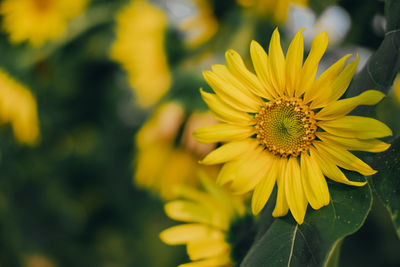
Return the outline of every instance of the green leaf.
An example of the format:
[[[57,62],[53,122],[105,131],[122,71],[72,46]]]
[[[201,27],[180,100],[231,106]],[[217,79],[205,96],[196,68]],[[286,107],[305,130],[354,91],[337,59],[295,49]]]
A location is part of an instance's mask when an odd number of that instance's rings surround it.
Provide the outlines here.
[[[387,21],[387,30],[383,41],[377,50],[369,59],[358,75],[356,75],[352,83],[347,91],[347,97],[355,96],[366,90],[372,89],[379,90],[385,93],[387,93],[393,83],[395,77],[400,69],[400,1],[396,0],[386,0],[385,10]],[[370,108],[363,108],[360,112],[365,112],[370,110]]]
[[[386,151],[382,153],[377,154],[374,159],[372,165],[378,172],[371,179],[373,188],[376,193],[382,201],[384,205],[388,210],[391,216],[393,222],[396,229],[397,234],[400,238],[400,137],[395,140],[390,148]]]
[[[329,183],[331,197],[331,201],[329,205],[316,211],[309,207],[303,225],[298,225],[291,216],[286,216],[281,218],[277,218],[258,241],[254,244],[240,266],[261,266],[267,266],[272,267],[277,266],[325,266],[329,260],[333,257],[335,246],[346,236],[358,230],[364,222],[371,207],[372,201],[372,196],[370,188],[368,185],[359,188],[335,183]]]

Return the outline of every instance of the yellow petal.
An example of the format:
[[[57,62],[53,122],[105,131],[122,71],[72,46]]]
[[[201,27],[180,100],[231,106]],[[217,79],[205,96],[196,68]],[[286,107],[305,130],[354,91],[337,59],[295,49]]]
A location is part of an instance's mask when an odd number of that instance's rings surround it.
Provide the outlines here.
[[[339,146],[331,144],[326,144],[319,142],[314,142],[314,145],[318,151],[319,155],[324,158],[331,161],[335,164],[345,169],[354,171],[358,172],[363,175],[372,175],[376,173],[370,166],[355,156],[351,153]]]
[[[318,65],[320,60],[325,52],[328,44],[328,36],[326,32],[322,32],[313,40],[310,52],[304,64],[302,71],[302,78],[299,86],[295,92],[295,97],[300,97],[302,94],[310,89],[313,83],[318,69]]]
[[[252,100],[254,102],[250,105],[261,105],[265,102],[261,100],[261,98],[252,93],[247,86],[234,76],[225,65],[217,64],[213,65],[212,66],[212,70],[216,75],[235,88],[248,97],[250,99],[246,99],[250,104]]]
[[[272,72],[272,79],[275,89],[279,95],[283,96],[285,92],[286,79],[285,68],[285,59],[280,42],[280,37],[278,29],[276,28],[273,33],[270,41],[269,50],[269,66]]]
[[[343,57],[331,66],[318,77],[314,82],[309,90],[305,92],[304,97],[304,103],[308,103],[313,100],[318,101],[321,95],[325,94],[329,89],[332,84],[336,79],[338,75],[343,68],[348,58],[352,56],[349,54]]]
[[[310,150],[311,158],[315,159],[315,160],[320,167],[325,176],[329,178],[334,181],[345,184],[355,186],[363,186],[367,183],[365,182],[357,182],[348,180],[347,178],[339,168],[332,162],[325,158],[321,155],[319,153],[315,148],[311,147]]]
[[[368,90],[359,95],[355,97],[345,99],[336,101],[324,107],[321,111],[316,114],[315,118],[318,120],[329,120],[336,119],[340,117],[344,116],[350,112],[355,108],[360,105],[374,105],[381,101],[381,99],[386,95],[381,92],[376,90]]]
[[[231,84],[218,76],[214,73],[210,71],[204,71],[203,76],[206,81],[212,88],[222,101],[238,110],[246,112],[251,112],[256,113],[259,109],[259,104],[255,103],[253,99],[249,97]]]
[[[285,216],[287,213],[289,209],[285,194],[285,174],[287,167],[287,161],[285,158],[281,158],[280,160],[279,158],[279,166],[277,166],[279,170],[278,172],[277,183],[277,195],[276,204],[272,214],[275,217]]]
[[[303,37],[302,32],[303,34],[304,29],[298,31],[289,46],[286,57],[286,90],[289,97],[293,96],[295,91],[298,87],[301,80],[301,76],[303,60],[304,46],[303,41]]]
[[[249,126],[243,126],[221,123],[222,124],[217,124],[204,127],[194,131],[193,135],[198,142],[205,143],[210,143],[225,142],[242,140],[251,136],[256,133],[255,132],[254,128]]]
[[[356,59],[352,62],[346,65],[346,66],[343,70],[337,77],[334,81],[331,86],[327,87],[327,90],[311,103],[310,107],[313,109],[323,107],[337,100],[344,94],[348,87],[355,73],[358,63],[359,58],[357,54]]]
[[[331,134],[338,136],[350,138],[367,139],[379,138],[393,135],[391,129],[383,123],[375,119],[366,117],[356,116],[346,116],[341,118],[333,120],[327,121],[320,121],[316,124],[320,127]]]
[[[245,155],[249,155],[249,152],[243,156],[236,160],[230,161],[224,164],[219,173],[217,179],[217,184],[222,185],[223,185],[235,179],[237,170],[241,165],[241,164],[245,159]]]
[[[267,151],[264,151],[262,147],[260,147],[255,151],[248,157],[246,159],[237,170],[236,176],[231,185],[231,190],[236,194],[243,194],[251,190],[259,183],[261,179],[265,177],[268,167],[272,162],[271,157]]]
[[[307,198],[312,208],[317,210],[318,209],[329,204],[330,198],[328,187],[324,176],[318,164],[313,157],[311,157],[306,153],[301,154],[301,170],[303,185],[304,190]]]
[[[279,161],[275,157],[271,157],[272,162],[266,168],[266,173],[265,177],[261,180],[259,184],[257,184],[253,193],[252,200],[252,211],[255,216],[263,209],[269,198],[275,185],[276,179],[278,175],[279,165]]]
[[[277,92],[276,92],[272,83],[272,79],[268,63],[268,57],[266,52],[265,51],[258,42],[252,40],[250,48],[250,52],[255,71],[260,81],[266,90],[268,94],[270,94],[273,98],[277,98],[278,96]]]
[[[211,211],[202,205],[190,201],[176,200],[167,203],[164,208],[167,215],[172,219],[185,222],[204,223],[208,224],[212,224],[213,220],[212,219],[213,217]]]
[[[256,139],[245,139],[245,140],[234,142],[227,143],[209,153],[204,159],[200,161],[200,163],[209,165],[214,164],[218,164],[234,160],[244,153],[250,149],[255,149],[259,144]]]
[[[317,132],[315,135],[325,143],[333,143],[339,145],[348,150],[358,151],[377,152],[381,152],[387,150],[391,145],[376,139],[365,139],[347,138],[335,136],[330,134],[326,132]]]
[[[185,224],[181,225],[174,226],[165,230],[160,233],[160,239],[165,243],[171,245],[175,245],[184,244],[190,241],[197,240],[201,239],[207,236],[213,235],[217,231],[203,224]]]
[[[197,260],[206,258],[210,257],[214,257],[224,253],[225,252],[229,252],[230,246],[224,241],[223,236],[222,238],[208,239],[207,239],[196,241],[191,242],[187,244],[187,252],[191,260]]]
[[[266,90],[260,82],[255,74],[251,73],[246,67],[242,59],[238,53],[231,49],[225,53],[225,55],[229,70],[244,84],[248,87],[249,90],[253,92],[253,93],[266,99],[272,100],[273,98],[270,93]]]
[[[287,202],[293,216],[298,224],[302,224],[303,223],[308,203],[305,195],[301,178],[301,171],[296,158],[290,157],[288,161],[287,168],[285,175],[285,191]]]
[[[229,105],[224,103],[217,95],[206,92],[201,89],[200,91],[203,99],[214,114],[216,118],[222,121],[234,124],[245,125],[250,125],[254,124],[254,120],[252,116],[245,112],[239,111]]]

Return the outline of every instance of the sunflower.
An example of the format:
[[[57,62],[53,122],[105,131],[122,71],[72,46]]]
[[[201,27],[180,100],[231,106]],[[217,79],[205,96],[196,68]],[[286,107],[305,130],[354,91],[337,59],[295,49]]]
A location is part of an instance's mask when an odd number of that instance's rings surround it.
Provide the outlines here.
[[[29,90],[29,89],[19,83],[9,76],[7,73],[0,69],[0,123],[11,123],[15,137],[21,143],[32,145],[38,141],[39,135],[39,131],[37,109],[36,100]]]
[[[286,22],[290,6],[294,4],[302,6],[307,6],[309,0],[237,0],[238,4],[244,7],[250,8],[254,8],[255,12],[261,15],[267,15],[271,17],[275,23],[280,24]]]
[[[215,35],[217,31],[219,26],[218,21],[210,4],[209,0],[194,0],[192,1],[196,8],[196,13],[188,18],[183,20],[179,26],[181,30],[185,32],[185,42],[189,49],[193,49],[205,43],[211,39]]]
[[[111,58],[121,64],[127,72],[129,76],[129,82],[136,96],[138,104],[142,107],[149,107],[157,103],[168,91],[171,85],[171,76],[168,64],[167,55],[165,49],[165,38],[167,27],[167,18],[164,12],[160,9],[144,0],[133,0],[124,8],[118,13],[117,18],[116,39],[111,48]]]
[[[273,216],[277,217],[286,215],[289,209],[299,225],[303,222],[308,204],[314,209],[318,209],[329,204],[330,196],[325,176],[337,182],[355,186],[363,186],[365,182],[350,181],[338,167],[357,172],[366,176],[376,173],[371,167],[348,151],[382,152],[390,146],[376,138],[392,135],[391,130],[380,121],[366,117],[346,115],[359,105],[374,105],[384,97],[384,93],[374,90],[368,90],[355,97],[339,100],[346,90],[356,70],[358,58],[345,66],[346,61],[351,55],[344,56],[315,79],[319,62],[327,47],[328,37],[325,32],[318,35],[313,41],[309,55],[303,65],[303,43],[302,30],[296,34],[289,47],[285,58],[280,43],[279,33],[277,28],[272,35],[268,55],[257,42],[252,41],[250,51],[256,75],[249,71],[238,54],[232,50],[225,52],[228,66],[214,65],[211,71],[204,71],[204,78],[216,94],[200,91],[204,100],[221,123],[195,130],[194,135],[197,140],[204,143],[224,142],[222,146],[212,151],[201,162],[205,164],[215,164],[224,163],[218,177],[219,184],[231,183],[231,189],[238,194],[254,190],[252,198],[252,212],[257,215],[267,202],[276,182],[278,192]]]
[[[170,245],[179,245],[186,244],[189,257],[192,262],[180,265],[180,267],[201,266],[217,267],[226,266],[233,266],[231,255],[232,248],[228,242],[228,237],[230,228],[236,220],[245,214],[245,207],[241,198],[232,195],[218,187],[218,186],[204,175],[200,179],[206,191],[201,191],[187,187],[181,187],[179,191],[182,199],[169,202],[165,205],[165,212],[172,219],[180,221],[187,222],[187,224],[177,225],[165,230],[160,233],[160,237],[163,242]]]
[[[168,102],[159,106],[156,111],[137,133],[136,140],[137,153],[135,159],[135,170],[134,179],[135,183],[138,187],[148,189],[158,194],[164,199],[168,200],[176,198],[175,187],[179,185],[196,186],[198,181],[194,178],[197,171],[201,169],[210,173],[217,174],[217,170],[216,166],[202,166],[198,165],[199,159],[212,150],[216,146],[201,144],[195,141],[191,134],[194,129],[203,126],[215,123],[215,120],[209,112],[195,113],[191,114],[186,121],[186,115],[182,106],[177,102]]]
[[[87,4],[88,0],[4,0],[0,5],[0,14],[3,15],[3,29],[10,34],[10,40],[14,43],[19,43],[27,40],[31,46],[39,46],[49,40],[53,40],[62,37],[67,27],[69,20],[81,13]]]

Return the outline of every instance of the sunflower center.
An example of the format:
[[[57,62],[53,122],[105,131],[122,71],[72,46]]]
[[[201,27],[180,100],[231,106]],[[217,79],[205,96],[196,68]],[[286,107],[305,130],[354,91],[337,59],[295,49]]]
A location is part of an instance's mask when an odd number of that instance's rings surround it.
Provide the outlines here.
[[[316,126],[316,122],[314,118],[314,113],[307,105],[303,104],[301,100],[296,98],[288,98],[284,97],[266,103],[256,115],[256,126],[257,138],[272,154],[283,156],[283,157],[292,156],[296,157],[307,150],[315,138]]]
[[[37,9],[39,11],[43,12],[49,10],[52,5],[54,0],[33,0],[34,5]]]

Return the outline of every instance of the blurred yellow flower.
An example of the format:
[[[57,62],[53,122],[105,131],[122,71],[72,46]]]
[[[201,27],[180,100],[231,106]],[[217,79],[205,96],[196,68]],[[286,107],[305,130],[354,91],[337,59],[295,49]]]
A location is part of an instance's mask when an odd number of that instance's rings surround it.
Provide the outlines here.
[[[250,7],[254,9],[256,13],[258,13],[262,15],[266,15],[271,16],[274,21],[279,24],[286,22],[288,14],[289,9],[291,4],[296,4],[304,6],[308,5],[308,0],[236,0],[240,5],[244,7]]]
[[[49,40],[53,40],[62,37],[65,33],[69,20],[78,15],[83,11],[87,4],[88,0],[4,0],[0,5],[0,14],[3,15],[3,29],[10,34],[10,40],[14,43],[19,43],[27,40],[31,46],[39,46]]]
[[[0,70],[0,123],[11,123],[15,137],[21,143],[25,143],[31,145],[35,144],[38,140],[39,136],[39,130],[36,100],[28,89],[7,75],[4,71]]]
[[[214,148],[214,146],[201,144],[194,140],[191,134],[194,128],[201,126],[208,125],[215,121],[209,113],[196,113],[190,116],[185,125],[179,144],[177,146],[175,143],[186,116],[182,107],[176,103],[172,102],[160,106],[155,113],[150,119],[139,131],[136,136],[137,154],[136,158],[134,180],[139,187],[151,189],[160,195],[163,199],[171,199],[175,197],[175,186],[182,184],[194,186],[198,183],[194,178],[198,169],[203,167],[197,164],[199,159]],[[207,168],[207,172],[213,172],[216,174],[217,170],[214,168]]]
[[[349,151],[382,152],[391,145],[377,139],[392,135],[392,131],[383,123],[375,119],[358,116],[346,116],[359,105],[375,105],[385,96],[381,91],[368,90],[355,97],[344,99],[340,99],[347,89],[356,70],[358,58],[345,66],[346,61],[351,55],[345,56],[330,67],[316,79],[318,65],[328,45],[328,36],[324,31],[313,40],[310,52],[303,65],[303,30],[299,31],[290,44],[285,58],[281,45],[277,28],[272,35],[268,53],[255,40],[251,43],[250,52],[256,74],[248,70],[239,54],[232,50],[226,52],[227,65],[213,65],[211,70],[203,73],[205,79],[216,94],[201,91],[203,99],[221,123],[195,130],[196,140],[205,143],[226,143],[214,150],[201,161],[205,164],[224,164],[218,177],[219,184],[231,183],[231,189],[237,193],[246,193],[253,190],[252,205],[253,214],[258,214],[267,202],[276,183],[277,185],[277,197],[273,217],[285,216],[290,211],[299,225],[303,223],[308,204],[314,209],[319,209],[329,204],[330,195],[325,176],[337,182],[355,186],[363,186],[366,182],[349,181],[339,167],[368,176],[377,172]]]
[[[179,192],[182,199],[171,201],[165,205],[165,213],[172,219],[184,222],[187,224],[178,225],[167,229],[160,233],[160,237],[163,242],[170,245],[181,245],[186,244],[189,257],[192,262],[180,265],[180,267],[201,266],[218,267],[229,266],[233,266],[234,264],[231,258],[231,246],[227,241],[230,228],[235,220],[244,215],[245,211],[245,207],[242,200],[238,196],[234,196],[225,191],[205,176],[200,178],[205,190],[201,191],[187,187],[180,188]]]
[[[165,35],[167,24],[167,19],[163,11],[143,0],[134,0],[117,15],[117,26],[116,33],[117,37],[111,49],[111,56],[115,61],[119,62],[128,73],[129,77],[129,81],[136,95],[137,103],[142,107],[148,107],[154,105],[166,94],[170,87],[171,83],[171,78],[165,50]]]
[[[57,265],[49,258],[44,255],[38,254],[31,254],[24,257],[24,267],[56,267]]]
[[[208,0],[193,0],[194,3],[197,9],[196,15],[186,19],[181,23],[180,27],[186,34],[185,42],[189,49],[193,49],[205,43],[213,37],[217,31],[219,26],[213,10]]]

